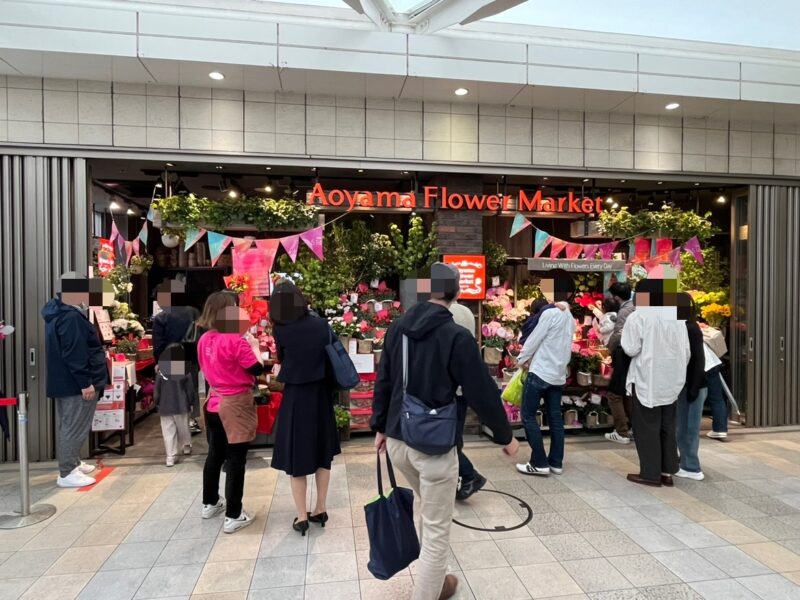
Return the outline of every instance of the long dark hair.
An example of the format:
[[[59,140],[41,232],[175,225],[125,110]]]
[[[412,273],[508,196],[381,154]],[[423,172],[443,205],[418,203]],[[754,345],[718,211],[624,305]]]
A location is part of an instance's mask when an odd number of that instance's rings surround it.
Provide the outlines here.
[[[277,324],[286,324],[296,321],[309,314],[308,301],[295,284],[287,280],[280,282],[276,285],[270,298],[269,306],[270,308],[270,319]]]

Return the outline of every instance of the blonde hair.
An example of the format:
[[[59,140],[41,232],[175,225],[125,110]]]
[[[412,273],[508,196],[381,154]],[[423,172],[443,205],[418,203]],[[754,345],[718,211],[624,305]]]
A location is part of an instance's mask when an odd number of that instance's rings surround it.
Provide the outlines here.
[[[226,290],[211,293],[207,299],[202,313],[200,317],[197,321],[197,325],[207,330],[218,329],[217,317],[224,308],[238,305],[237,298],[233,292]]]

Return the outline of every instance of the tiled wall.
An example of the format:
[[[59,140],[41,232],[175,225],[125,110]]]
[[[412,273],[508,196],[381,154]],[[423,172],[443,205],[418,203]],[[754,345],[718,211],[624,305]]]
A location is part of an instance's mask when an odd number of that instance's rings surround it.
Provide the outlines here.
[[[800,176],[800,125],[659,116],[531,109],[527,107],[259,92],[218,89],[0,76],[0,142],[12,142],[278,154],[376,158],[657,171]]]

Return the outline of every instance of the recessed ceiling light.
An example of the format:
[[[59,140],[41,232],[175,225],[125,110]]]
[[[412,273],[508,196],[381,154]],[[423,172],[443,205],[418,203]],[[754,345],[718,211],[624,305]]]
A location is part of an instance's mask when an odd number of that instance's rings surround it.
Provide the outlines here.
[[[223,168],[223,166],[221,165],[216,165],[216,169],[218,170],[222,170]]]
[[[625,179],[621,179],[620,182],[622,183],[626,183],[627,180]]]
[[[119,203],[115,201],[113,201],[109,204],[109,208],[112,210],[119,210],[121,207]]]
[[[667,104],[665,107],[666,110],[674,110],[680,107],[680,104],[676,102],[674,102]]]
[[[233,199],[237,198],[238,194],[237,191],[232,189],[228,191],[228,197]]]
[[[584,178],[583,181],[585,183],[589,182],[590,181],[589,178]]]
[[[699,186],[700,184],[699,182],[695,182],[694,184],[695,186]]]
[[[465,88],[461,87],[454,90],[454,94],[458,96],[464,96],[468,94],[469,90]]]
[[[222,73],[215,71],[208,73],[209,77],[214,80],[222,80],[224,79],[224,75]]]
[[[607,205],[608,204],[612,204],[614,202],[613,197],[609,196],[610,197],[607,197],[605,201]]]
[[[267,166],[267,167],[264,168],[268,171],[272,170],[272,167]]]
[[[264,191],[268,193],[271,193],[273,190],[272,186],[269,184],[268,184],[264,187]]]
[[[363,173],[364,171],[364,169],[358,169],[358,173]]]
[[[174,165],[173,163],[167,162],[166,165],[168,167],[173,167]]]
[[[133,215],[135,214],[133,210],[134,209],[128,208],[126,212],[127,215]]]
[[[717,199],[717,203],[721,204],[725,204],[727,200],[725,196],[724,195],[720,195]]]
[[[612,205],[612,209],[616,209],[619,208],[619,204],[616,202],[615,201]]]
[[[410,173],[407,171],[401,171],[401,175],[407,175]]]
[[[657,181],[658,185],[663,185],[663,181],[658,181],[658,183]]]
[[[543,180],[546,181],[550,178],[548,177],[543,177]]]

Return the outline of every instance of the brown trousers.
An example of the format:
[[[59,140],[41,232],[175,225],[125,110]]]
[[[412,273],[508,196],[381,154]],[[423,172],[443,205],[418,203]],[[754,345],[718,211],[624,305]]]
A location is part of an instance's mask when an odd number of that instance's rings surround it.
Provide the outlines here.
[[[630,396],[626,395],[620,395],[609,391],[606,395],[613,419],[616,432],[620,435],[627,437],[630,435],[630,428],[629,424],[632,419],[632,401]]]

